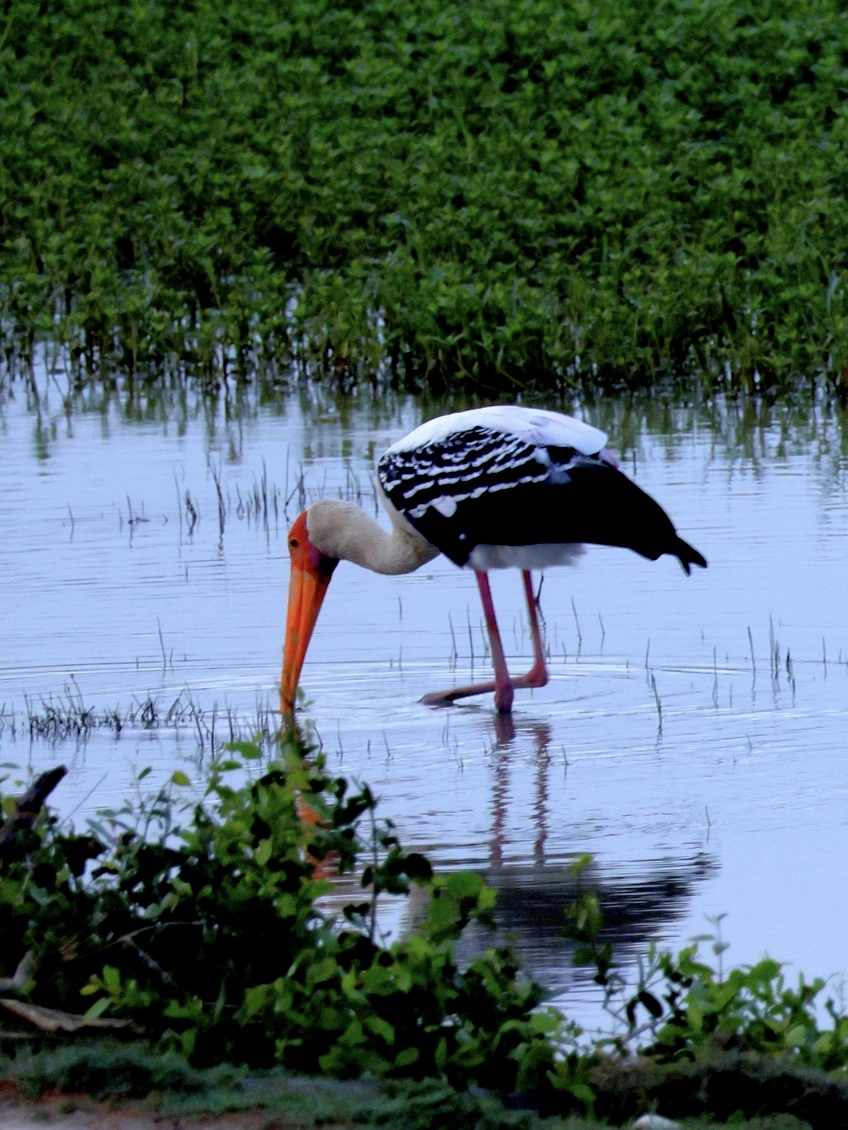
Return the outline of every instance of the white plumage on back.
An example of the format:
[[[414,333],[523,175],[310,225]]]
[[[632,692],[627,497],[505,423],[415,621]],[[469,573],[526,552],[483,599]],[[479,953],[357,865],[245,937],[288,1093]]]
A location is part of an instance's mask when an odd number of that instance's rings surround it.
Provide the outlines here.
[[[572,448],[584,455],[595,455],[604,447],[607,437],[602,431],[575,419],[553,411],[517,406],[489,406],[438,417],[421,425],[389,448],[385,455],[410,451],[435,443],[441,442],[453,434],[476,428],[482,428],[503,432],[533,446]]]

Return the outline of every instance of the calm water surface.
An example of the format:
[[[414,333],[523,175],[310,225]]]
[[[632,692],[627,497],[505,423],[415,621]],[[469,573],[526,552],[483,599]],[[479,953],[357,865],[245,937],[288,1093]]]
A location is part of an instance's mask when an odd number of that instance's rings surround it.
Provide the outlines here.
[[[303,685],[331,768],[371,784],[408,845],[426,849],[441,868],[475,867],[500,889],[500,918],[530,967],[579,1016],[587,990],[571,969],[569,948],[559,935],[569,862],[588,851],[610,931],[622,955],[633,955],[651,938],[673,947],[712,929],[705,917],[722,914],[733,962],[754,961],[766,952],[813,976],[848,969],[845,862],[848,842],[848,604],[844,598],[848,544],[848,450],[841,416],[822,406],[795,411],[726,405],[666,410],[605,403],[580,413],[608,431],[625,469],[670,511],[682,535],[708,556],[710,568],[686,578],[676,561],[647,562],[627,551],[592,547],[576,568],[549,571],[541,591],[552,678],[546,689],[518,694],[512,723],[497,720],[489,700],[443,709],[422,707],[419,696],[486,671],[487,647],[473,576],[440,559],[407,578],[376,577],[345,563],[337,570],[304,668]],[[4,595],[0,613],[0,757],[38,770],[62,760],[74,769],[56,802],[77,817],[125,796],[134,768],[150,765],[163,777],[239,729],[250,732],[276,702],[288,569],[285,532],[302,505],[320,496],[345,496],[375,511],[371,472],[380,451],[438,409],[407,400],[338,402],[311,389],[262,406],[218,400],[213,408],[175,395],[173,403],[68,402],[65,377],[39,375],[39,395],[16,383],[0,406],[0,501]],[[530,663],[518,574],[504,573],[493,584],[511,667],[517,671]],[[125,725],[72,733],[34,731],[58,706],[122,717]]]

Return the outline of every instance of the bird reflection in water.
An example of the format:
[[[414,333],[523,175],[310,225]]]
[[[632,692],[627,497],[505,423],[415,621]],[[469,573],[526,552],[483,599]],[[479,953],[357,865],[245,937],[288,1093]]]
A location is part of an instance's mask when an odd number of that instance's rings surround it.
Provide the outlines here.
[[[510,714],[494,717],[493,769],[490,808],[491,828],[487,882],[499,892],[494,913],[502,940],[513,944],[528,972],[557,995],[578,981],[588,981],[572,965],[574,944],[564,936],[565,910],[584,890],[596,892],[603,916],[602,940],[611,942],[619,960],[625,960],[649,940],[662,938],[670,924],[684,915],[697,887],[717,871],[717,858],[701,850],[689,850],[678,857],[647,858],[643,860],[594,862],[577,878],[570,865],[593,845],[575,841],[572,847],[548,853],[547,846],[551,838],[550,773],[556,759],[551,755],[552,731],[550,724],[537,720],[520,721]],[[534,761],[532,811],[533,830],[532,853],[511,842],[508,830],[509,808],[516,802],[510,786],[510,773],[518,755],[523,761],[529,749]],[[466,956],[492,943],[482,930],[474,929],[461,945]],[[569,820],[568,812],[555,816],[561,823]],[[555,842],[562,843],[562,835],[554,835]]]
[[[494,776],[492,790],[492,829],[490,867],[494,872],[504,865],[504,842],[509,796],[509,766],[511,753],[518,731],[514,716],[505,714],[496,714],[494,718],[496,741],[493,749],[494,757]],[[535,834],[533,855],[536,866],[543,866],[545,861],[545,845],[548,834],[547,818],[548,788],[548,775],[550,759],[551,726],[544,722],[532,721],[519,724],[522,733],[530,733],[535,750],[535,800],[533,805]]]

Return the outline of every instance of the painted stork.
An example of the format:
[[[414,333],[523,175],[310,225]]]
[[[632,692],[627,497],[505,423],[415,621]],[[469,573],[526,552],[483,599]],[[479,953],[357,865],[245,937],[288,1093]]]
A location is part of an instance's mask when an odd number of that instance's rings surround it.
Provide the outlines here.
[[[679,536],[664,509],[619,470],[602,431],[560,413],[517,406],[493,406],[442,416],[421,425],[386,451],[377,467],[377,494],[392,523],[390,534],[358,508],[344,501],[318,500],[296,519],[289,534],[291,572],[281,688],[281,713],[289,722],[293,716],[296,690],[308,644],[331,577],[339,560],[347,560],[375,572],[390,575],[412,572],[442,553],[458,566],[474,569],[491,643],[495,680],[429,694],[421,700],[428,704],[449,703],[466,696],[494,692],[498,712],[510,713],[514,689],[544,686],[548,678],[530,570],[572,563],[589,543],[626,547],[653,561],[665,553],[677,556],[687,575],[692,564],[706,568],[706,559]],[[491,595],[487,571],[511,567],[522,570],[534,654],[534,664],[527,674],[513,679],[508,672]]]

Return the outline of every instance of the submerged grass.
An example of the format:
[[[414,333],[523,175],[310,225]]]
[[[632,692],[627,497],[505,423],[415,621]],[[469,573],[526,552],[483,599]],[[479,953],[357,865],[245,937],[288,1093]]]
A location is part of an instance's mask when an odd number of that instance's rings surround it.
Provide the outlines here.
[[[848,373],[848,218],[842,196],[848,165],[848,18],[837,0],[577,0],[564,6],[548,0],[463,0],[447,8],[437,0],[295,0],[283,9],[268,0],[121,5],[112,0],[16,0],[0,22],[0,310],[6,358],[26,362],[38,337],[69,347],[84,374],[160,374],[163,367],[207,377],[290,365],[344,382],[380,375],[432,390],[649,384],[662,375],[695,371],[734,389],[788,383],[822,369],[840,386]]]
[[[53,744],[74,740],[85,743],[94,733],[107,732],[117,739],[123,735],[166,731],[179,735],[181,731],[195,737],[199,754],[220,752],[227,743],[250,739],[260,744],[265,752],[273,746],[276,730],[277,712],[266,704],[258,703],[252,716],[229,706],[204,708],[185,690],[170,698],[149,695],[127,707],[95,707],[86,704],[75,682],[55,698],[25,699],[25,716],[19,717],[12,706],[0,705],[0,738],[39,740]]]

